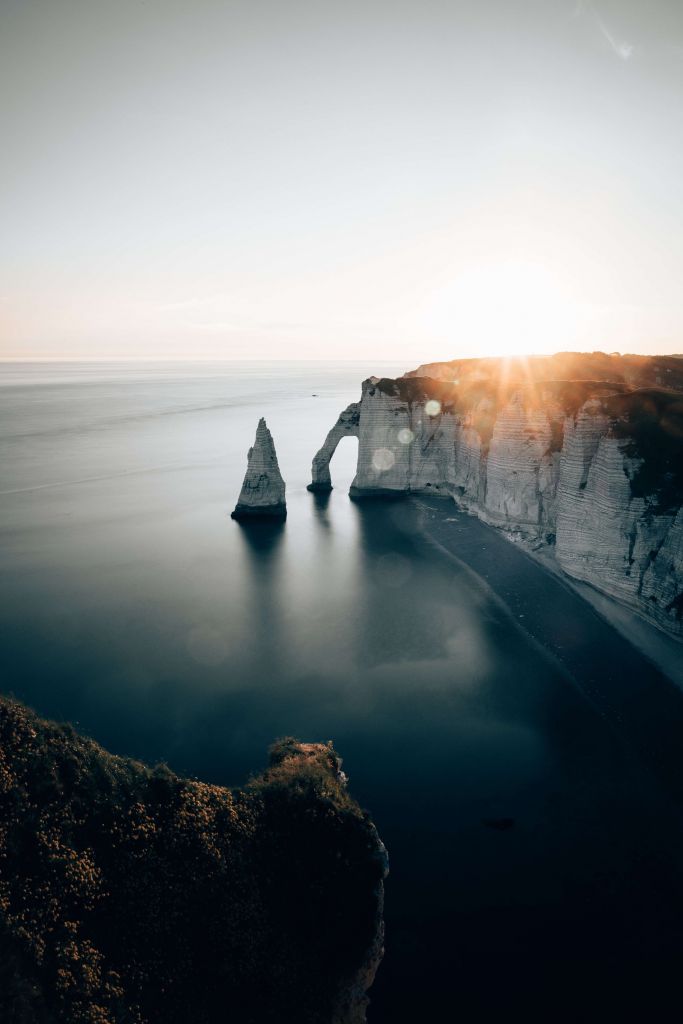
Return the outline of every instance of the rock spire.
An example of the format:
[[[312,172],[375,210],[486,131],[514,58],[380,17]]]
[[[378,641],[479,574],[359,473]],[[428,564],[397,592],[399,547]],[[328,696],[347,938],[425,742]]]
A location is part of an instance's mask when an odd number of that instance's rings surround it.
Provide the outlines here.
[[[237,504],[231,517],[238,520],[253,518],[285,519],[286,515],[285,484],[280,472],[273,439],[263,417],[258,422],[254,445],[249,449],[247,470]]]

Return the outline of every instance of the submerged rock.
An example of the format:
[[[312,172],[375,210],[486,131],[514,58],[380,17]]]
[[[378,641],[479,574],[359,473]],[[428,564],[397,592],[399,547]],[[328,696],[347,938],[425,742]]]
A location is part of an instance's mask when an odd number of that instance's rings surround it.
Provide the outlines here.
[[[230,1020],[257,1024],[363,1024],[369,988],[383,951],[382,904],[387,854],[370,819],[348,794],[340,760],[331,745],[282,740],[271,750],[270,768],[240,791],[179,777],[164,766],[154,768],[110,754],[69,727],[44,721],[20,704],[0,697],[0,1019],[5,1024],[214,1024]]]
[[[254,445],[249,449],[247,470],[237,504],[231,515],[233,519],[266,518],[282,519],[286,517],[285,484],[280,472],[273,439],[263,417],[258,422]]]

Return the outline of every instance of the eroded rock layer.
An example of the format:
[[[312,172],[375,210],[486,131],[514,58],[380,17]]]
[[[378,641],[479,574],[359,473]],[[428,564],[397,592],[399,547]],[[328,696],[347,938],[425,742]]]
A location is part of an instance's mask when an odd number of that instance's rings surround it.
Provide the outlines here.
[[[550,547],[563,571],[630,605],[673,636],[683,637],[683,393],[683,360],[672,358],[608,357],[588,360],[591,372],[603,365],[614,376],[632,358],[620,380],[539,380],[540,370],[527,374],[505,365],[505,361],[471,360],[465,372],[458,363],[458,379],[447,379],[455,364],[440,364],[440,380],[412,375],[395,380],[371,378],[363,383],[358,419],[359,449],[357,471],[350,493],[354,497],[410,493],[446,495],[484,520],[523,539]],[[628,374],[645,380],[665,374],[672,387],[633,387]]]

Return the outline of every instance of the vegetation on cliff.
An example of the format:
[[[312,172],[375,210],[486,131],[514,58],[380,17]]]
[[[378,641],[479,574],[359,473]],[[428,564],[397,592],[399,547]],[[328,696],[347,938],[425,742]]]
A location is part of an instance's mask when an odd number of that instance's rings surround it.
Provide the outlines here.
[[[680,394],[660,389],[642,389],[628,394],[612,396],[604,400],[604,405],[612,420],[612,428],[616,436],[626,439],[625,451],[627,455],[640,461],[630,480],[632,496],[651,499],[652,511],[662,514],[675,512],[683,503],[683,399]]]
[[[520,384],[553,380],[584,381],[599,381],[624,384],[630,387],[664,387],[683,391],[683,358],[679,356],[652,356],[629,354],[596,352],[560,352],[550,355],[472,358],[424,364],[406,374],[407,378],[430,377],[446,381],[455,381],[461,384],[477,380],[497,381],[502,377]]]
[[[365,978],[368,984],[381,949],[383,849],[371,822],[347,793],[333,747],[284,741],[272,748],[270,769],[240,792],[181,778],[164,766],[155,768],[109,754],[68,726],[45,722],[21,704],[0,697],[0,1019],[7,1024],[182,1024],[224,1021],[325,1023],[363,1020]]]

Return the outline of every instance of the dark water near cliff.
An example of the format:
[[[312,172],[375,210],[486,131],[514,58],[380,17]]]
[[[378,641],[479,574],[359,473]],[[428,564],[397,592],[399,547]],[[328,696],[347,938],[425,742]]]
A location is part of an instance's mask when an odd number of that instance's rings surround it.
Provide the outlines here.
[[[0,395],[3,685],[46,715],[70,719],[113,751],[168,763],[178,771],[234,785],[264,766],[267,746],[278,734],[333,741],[345,759],[354,795],[370,809],[391,854],[392,872],[387,885],[387,955],[373,990],[372,1022],[446,1019],[488,1020],[502,1010],[557,1017],[570,1006],[633,1010],[640,1000],[652,1007],[675,993],[683,949],[683,859],[675,761],[668,746],[665,772],[654,773],[643,749],[671,739],[666,724],[680,712],[678,699],[637,652],[623,658],[624,642],[586,606],[557,609],[568,625],[564,643],[578,645],[584,630],[604,658],[620,650],[619,673],[629,694],[649,686],[642,744],[634,743],[633,714],[626,733],[606,707],[587,700],[563,667],[526,632],[517,601],[541,593],[547,574],[526,559],[505,580],[502,605],[472,571],[445,558],[420,536],[420,509],[410,502],[354,504],[346,496],[355,463],[356,440],[344,440],[331,466],[336,489],[328,499],[306,493],[311,457],[343,406],[358,397],[362,376],[399,367],[286,365],[5,367]],[[284,527],[240,527],[229,519],[258,417],[264,414],[273,432],[287,489],[289,516]],[[476,571],[489,531],[463,534],[461,555]]]

